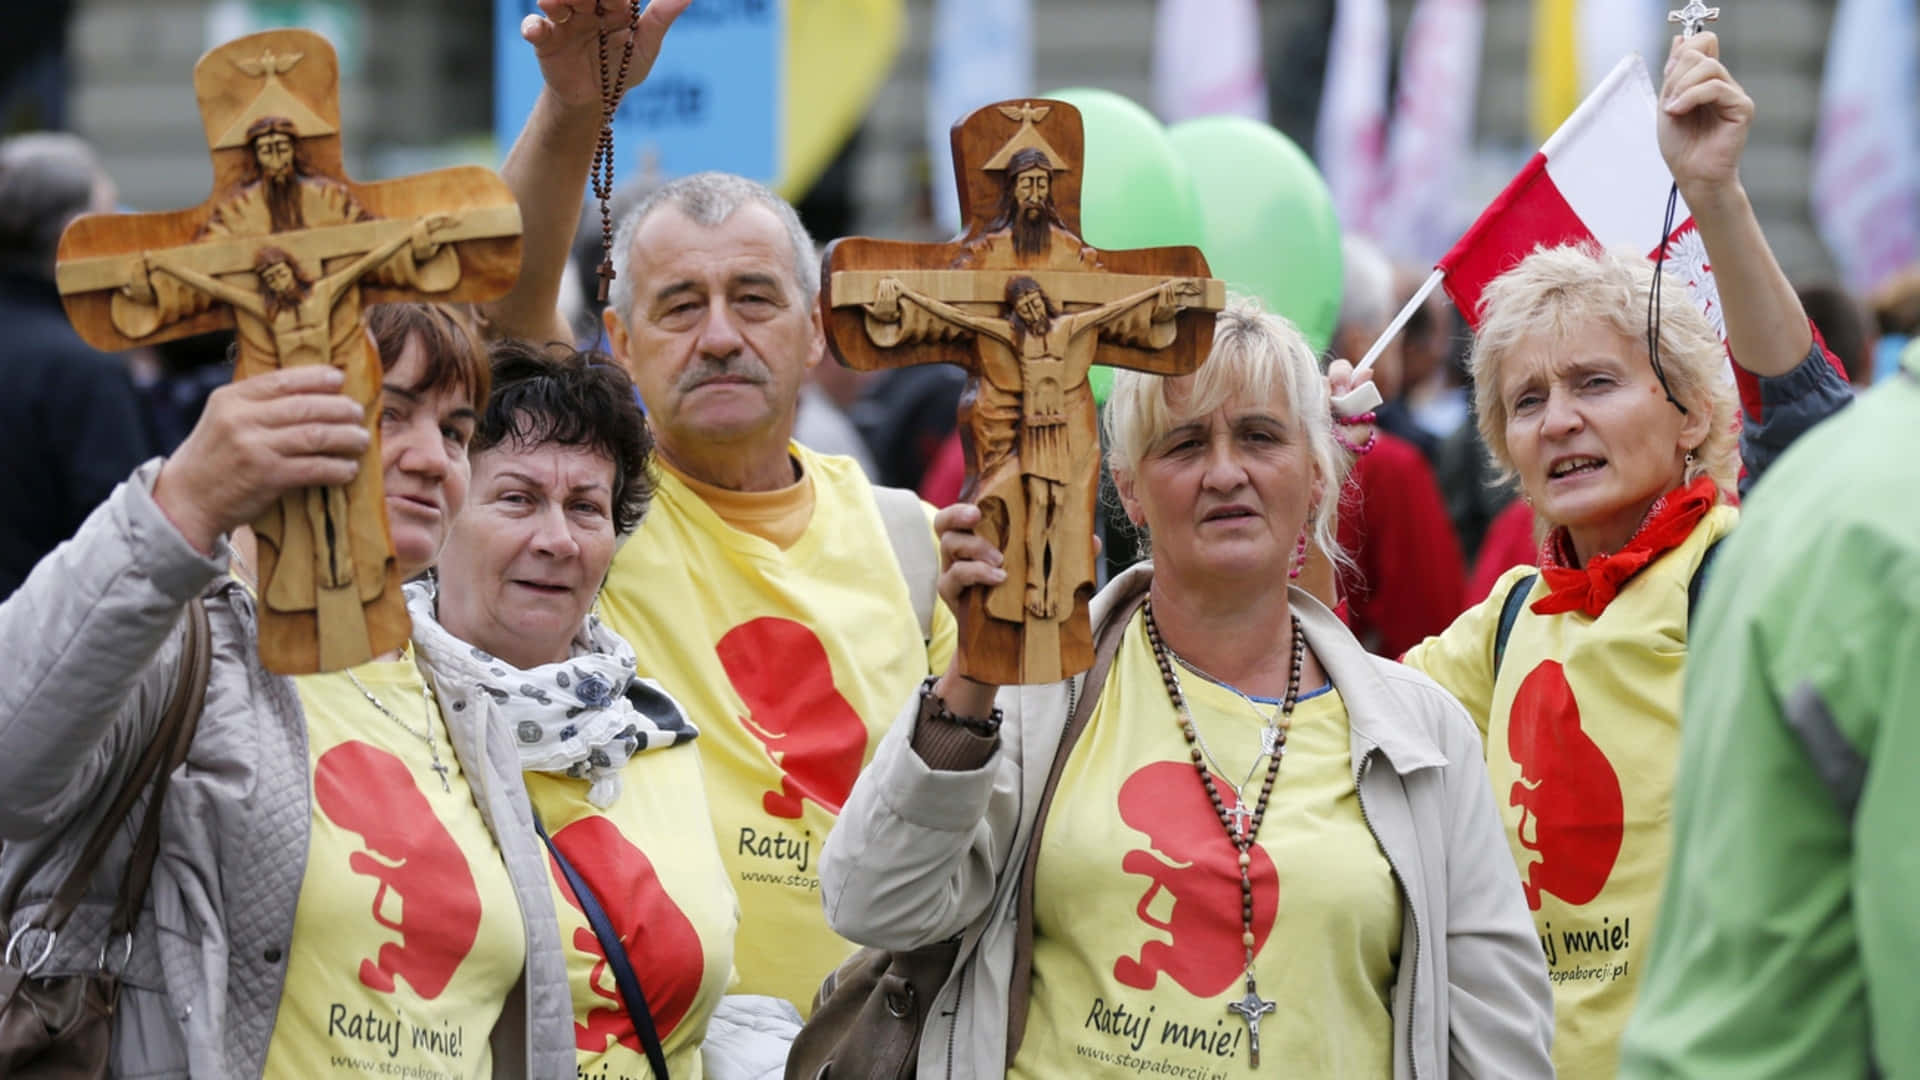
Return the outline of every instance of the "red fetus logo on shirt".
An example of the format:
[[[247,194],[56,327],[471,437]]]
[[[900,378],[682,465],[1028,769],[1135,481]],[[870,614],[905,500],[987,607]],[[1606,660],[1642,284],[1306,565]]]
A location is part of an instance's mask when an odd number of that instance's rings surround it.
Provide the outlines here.
[[[688,918],[666,893],[649,859],[604,817],[590,816],[568,825],[551,837],[594,895],[622,943],[662,1040],[666,1039],[688,1012],[698,993],[706,969],[699,935]],[[609,1004],[588,1010],[585,1023],[575,1022],[576,1049],[596,1054],[605,1052],[615,1040],[637,1053],[645,1052],[597,936],[590,927],[575,927],[573,947],[595,959],[590,978],[591,991]],[[562,896],[577,910],[584,911],[558,866],[548,859]]]
[[[392,993],[400,977],[423,999],[433,1000],[445,989],[477,938],[482,912],[480,896],[466,857],[417,785],[412,771],[395,755],[361,741],[347,741],[322,754],[314,772],[314,795],[321,812],[336,826],[361,836],[368,850],[351,853],[348,868],[379,882],[371,907],[372,920],[401,937],[380,945],[376,958],[361,960],[359,981],[378,992]],[[397,919],[384,913],[398,906]]]
[[[1114,978],[1126,986],[1151,991],[1163,972],[1196,997],[1212,997],[1230,988],[1244,972],[1246,962],[1238,854],[1190,764],[1160,761],[1137,770],[1122,784],[1118,806],[1124,823],[1149,837],[1151,848],[1128,851],[1120,864],[1125,873],[1143,875],[1151,882],[1136,906],[1138,919],[1170,940],[1149,940],[1140,947],[1138,958],[1122,954],[1114,963]],[[1250,849],[1256,955],[1266,942],[1276,918],[1279,887],[1276,868],[1267,852],[1257,844]],[[1229,811],[1239,804],[1230,784],[1215,776],[1215,785]],[[1150,910],[1164,890],[1169,906],[1164,920]]]
[[[739,720],[763,745],[783,774],[779,791],[766,792],[762,802],[766,813],[775,817],[799,820],[806,800],[837,816],[859,774],[869,736],[862,718],[835,687],[830,657],[813,631],[801,622],[775,617],[760,617],[733,628],[717,644],[716,653],[748,712]]]
[[[1560,663],[1547,660],[1534,669],[1519,686],[1509,715],[1508,744],[1510,755],[1520,768],[1522,778],[1511,787],[1510,804],[1522,810],[1517,832],[1522,846],[1537,857],[1526,869],[1525,894],[1532,910],[1541,908],[1541,892],[1551,893],[1570,904],[1585,904],[1596,898],[1607,883],[1622,845],[1624,813],[1622,787],[1608,757],[1583,729],[1580,711]]]

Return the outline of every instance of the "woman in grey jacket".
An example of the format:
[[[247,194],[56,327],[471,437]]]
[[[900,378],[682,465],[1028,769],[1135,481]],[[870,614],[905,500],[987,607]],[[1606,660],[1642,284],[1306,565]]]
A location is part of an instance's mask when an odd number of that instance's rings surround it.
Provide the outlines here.
[[[120,1077],[365,1076],[405,1069],[424,1075],[572,1077],[574,1070],[569,1003],[545,861],[528,812],[512,737],[440,708],[410,657],[297,680],[266,673],[256,647],[253,536],[243,526],[291,491],[350,480],[370,442],[369,424],[331,366],[311,365],[262,374],[216,390],[195,430],[173,457],[142,466],[0,608],[0,646],[12,665],[0,692],[0,896],[10,901],[9,952],[40,975],[91,971],[103,956],[124,970],[109,1066]],[[398,573],[408,578],[431,566],[468,486],[466,443],[489,382],[484,348],[471,331],[443,309],[392,304],[371,311],[383,369],[378,452]],[[187,604],[204,605],[214,642],[204,712],[162,806],[160,853],[131,941],[107,943],[107,922],[131,840],[124,831],[71,921],[52,937],[34,920],[152,736],[177,678]]]
[[[1149,532],[1152,562],[1123,573],[1092,602],[1095,639],[1104,658],[1088,676],[1045,687],[989,687],[948,671],[910,702],[856,786],[822,855],[822,889],[830,923],[849,939],[896,950],[958,938],[959,960],[927,1010],[917,1066],[921,1077],[1241,1075],[1263,1061],[1297,1077],[1550,1077],[1551,1003],[1542,958],[1493,803],[1476,731],[1459,706],[1424,677],[1365,653],[1339,621],[1287,578],[1309,535],[1327,547],[1340,470],[1325,386],[1310,349],[1287,322],[1237,302],[1219,317],[1212,356],[1197,375],[1170,381],[1122,372],[1107,410],[1113,472],[1128,518]],[[942,512],[943,594],[957,612],[962,589],[1004,583],[1000,552],[974,531],[980,511],[964,504]]]

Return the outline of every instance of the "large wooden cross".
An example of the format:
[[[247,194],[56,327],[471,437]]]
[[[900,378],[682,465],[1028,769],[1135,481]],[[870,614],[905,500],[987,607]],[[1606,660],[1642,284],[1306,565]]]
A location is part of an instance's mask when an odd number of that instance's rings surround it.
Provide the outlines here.
[[[236,380],[291,365],[330,363],[345,371],[344,392],[363,404],[374,439],[350,485],[288,495],[257,520],[260,653],[270,671],[299,673],[346,668],[404,645],[410,630],[386,522],[379,441],[381,362],[361,316],[365,305],[403,301],[476,301],[500,296],[514,283],[520,259],[519,209],[506,185],[486,168],[464,167],[360,186],[347,180],[341,162],[336,55],[324,38],[305,30],[274,30],[234,40],[207,53],[194,69],[195,90],[214,166],[213,194],[198,207],[170,212],[82,217],[62,237],[56,278],[70,318],[83,338],[99,349],[114,351],[237,325]]]
[[[1094,589],[1093,529],[1100,454],[1097,417],[1087,376],[1093,362],[1176,376],[1194,371],[1211,348],[1213,313],[1225,305],[1225,290],[1193,246],[1100,252],[1078,236],[1084,140],[1078,109],[1057,100],[1015,100],[976,110],[953,128],[953,157],[967,228],[957,240],[938,245],[849,238],[831,244],[824,257],[822,308],[831,350],[843,364],[866,371],[938,362],[958,364],[971,375],[959,415],[969,474],[962,496],[982,510],[980,532],[1004,552],[1007,581],[964,597],[958,658],[961,673],[999,685],[1053,682],[1091,667],[1093,652],[1087,606]]]

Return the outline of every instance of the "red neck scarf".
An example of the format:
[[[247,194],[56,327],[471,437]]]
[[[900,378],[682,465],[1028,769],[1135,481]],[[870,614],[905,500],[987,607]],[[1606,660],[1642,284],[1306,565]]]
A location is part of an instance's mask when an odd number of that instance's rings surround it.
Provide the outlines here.
[[[1703,476],[1683,487],[1672,490],[1654,502],[1637,531],[1618,552],[1595,555],[1580,567],[1567,528],[1555,527],[1544,543],[1541,566],[1550,593],[1530,606],[1535,613],[1546,615],[1578,610],[1597,618],[1626,583],[1652,561],[1681,544],[1718,501],[1719,491],[1711,476]]]

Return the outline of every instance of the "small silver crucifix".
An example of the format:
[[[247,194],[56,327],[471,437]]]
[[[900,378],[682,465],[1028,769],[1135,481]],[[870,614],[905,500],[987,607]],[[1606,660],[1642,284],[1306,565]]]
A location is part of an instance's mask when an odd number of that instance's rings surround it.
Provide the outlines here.
[[[1249,1036],[1250,1065],[1256,1068],[1260,1065],[1260,1047],[1259,1030],[1261,1017],[1275,1011],[1277,1004],[1273,1001],[1260,998],[1250,984],[1242,1000],[1227,1005],[1228,1011],[1238,1014],[1246,1023]]]
[[[1237,838],[1243,839],[1247,837],[1254,812],[1242,799],[1226,811],[1232,820]]]
[[[1682,24],[1681,34],[1684,38],[1700,33],[1708,22],[1718,21],[1720,14],[1720,8],[1707,8],[1701,0],[1690,0],[1682,10],[1668,12],[1668,22]]]

